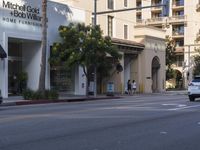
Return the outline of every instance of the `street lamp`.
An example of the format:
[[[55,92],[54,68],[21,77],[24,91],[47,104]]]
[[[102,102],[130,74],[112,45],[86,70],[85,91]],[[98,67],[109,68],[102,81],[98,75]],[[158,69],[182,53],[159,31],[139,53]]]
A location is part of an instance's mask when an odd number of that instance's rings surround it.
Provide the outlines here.
[[[96,97],[97,93],[97,68],[95,63],[94,68],[94,97]],[[97,0],[94,0],[94,14],[93,12],[94,18],[94,22],[93,26],[95,27],[97,24]]]

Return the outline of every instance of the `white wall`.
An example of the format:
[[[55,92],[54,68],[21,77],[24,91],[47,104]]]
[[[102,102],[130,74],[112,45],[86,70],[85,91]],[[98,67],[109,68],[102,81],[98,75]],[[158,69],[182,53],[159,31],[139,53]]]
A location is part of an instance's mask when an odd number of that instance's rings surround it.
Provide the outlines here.
[[[27,43],[23,44],[23,48],[22,52],[23,56],[22,55],[23,63],[23,70],[27,72],[28,74],[28,78],[27,87],[33,90],[37,90],[39,83],[40,64],[41,63],[37,63],[40,62],[41,55],[40,46],[41,48],[41,43],[39,42],[36,42],[32,43]]]
[[[85,95],[86,93],[86,76],[84,75],[82,67],[77,67],[77,69],[75,75],[75,95]]]
[[[24,66],[28,72],[29,78],[28,82],[28,86],[32,89],[36,89],[38,85],[39,77],[39,67],[41,59],[41,54],[40,44],[42,32],[41,27],[41,21],[35,20],[28,18],[22,18],[11,15],[11,12],[14,13],[13,9],[3,7],[3,0],[0,3],[0,43],[5,50],[7,54],[8,50],[8,38],[10,37],[18,39],[22,39],[37,41],[36,43],[29,43],[25,42],[24,47],[23,53],[23,57],[25,60]],[[50,46],[55,42],[60,40],[58,32],[58,27],[61,25],[67,25],[71,21],[80,21],[85,22],[85,11],[73,8],[71,9],[66,5],[59,4],[48,1],[48,13],[47,11],[48,19],[48,30],[47,37],[48,35],[47,44],[47,59],[50,53]],[[2,91],[3,98],[8,96],[8,78],[7,80],[8,72],[8,58],[6,58],[2,61],[0,61],[0,88]],[[27,9],[28,6],[37,10],[38,10],[38,13],[30,13],[35,14],[39,17],[43,16],[42,15],[42,0],[4,0],[5,4],[7,4],[7,2],[15,4],[22,6],[25,5]],[[50,74],[48,62],[48,58],[47,60],[46,86],[50,88]],[[67,10],[71,10],[73,12],[70,16],[67,12]],[[27,10],[22,13],[28,14]],[[21,13],[23,11],[16,10]],[[31,24],[26,24],[29,22]]]

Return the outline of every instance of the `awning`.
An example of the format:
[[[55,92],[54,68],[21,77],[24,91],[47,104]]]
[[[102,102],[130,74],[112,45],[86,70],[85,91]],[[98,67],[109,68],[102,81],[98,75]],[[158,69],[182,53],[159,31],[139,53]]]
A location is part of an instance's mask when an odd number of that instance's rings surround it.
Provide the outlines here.
[[[121,50],[128,54],[131,53],[129,54],[134,53],[132,54],[136,53],[136,54],[142,51],[142,49],[143,51],[145,47],[146,46],[140,43],[138,43],[134,41],[127,40],[115,38],[111,38],[113,44],[117,45],[119,48]]]
[[[2,46],[0,44],[0,58],[6,58],[7,56],[7,55]]]

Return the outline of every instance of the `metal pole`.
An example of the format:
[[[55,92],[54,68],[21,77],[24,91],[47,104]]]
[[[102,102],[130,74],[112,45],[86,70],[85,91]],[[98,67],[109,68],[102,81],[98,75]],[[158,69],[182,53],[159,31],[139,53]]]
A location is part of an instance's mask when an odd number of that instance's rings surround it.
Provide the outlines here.
[[[97,0],[94,0],[94,14],[93,12],[94,18],[94,26],[96,26],[97,22]]]
[[[190,81],[190,46],[188,46],[188,81]]]
[[[94,66],[94,97],[98,96],[97,95],[97,72],[96,63]],[[94,0],[94,28],[97,24],[97,0]]]

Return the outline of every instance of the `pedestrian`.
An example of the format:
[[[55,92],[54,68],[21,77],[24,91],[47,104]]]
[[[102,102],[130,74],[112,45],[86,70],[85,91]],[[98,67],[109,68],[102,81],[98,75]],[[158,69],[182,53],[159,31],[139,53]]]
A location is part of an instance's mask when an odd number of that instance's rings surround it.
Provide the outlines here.
[[[132,90],[132,94],[135,94],[136,92],[136,88],[137,88],[135,80],[133,80],[131,84]]]
[[[127,85],[127,89],[129,96],[131,93],[131,82],[132,81],[128,80]]]

